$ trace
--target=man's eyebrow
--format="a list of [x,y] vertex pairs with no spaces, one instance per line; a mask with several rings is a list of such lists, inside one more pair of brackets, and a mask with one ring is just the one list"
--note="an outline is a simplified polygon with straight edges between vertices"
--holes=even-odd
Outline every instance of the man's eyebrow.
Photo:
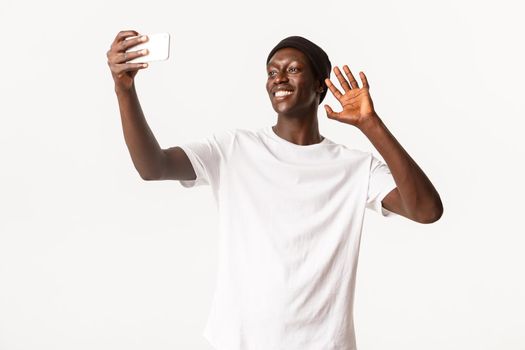
[[[298,59],[292,59],[287,63],[301,63],[303,62]],[[273,66],[277,66],[277,64],[273,62],[269,62],[267,66],[268,67]]]

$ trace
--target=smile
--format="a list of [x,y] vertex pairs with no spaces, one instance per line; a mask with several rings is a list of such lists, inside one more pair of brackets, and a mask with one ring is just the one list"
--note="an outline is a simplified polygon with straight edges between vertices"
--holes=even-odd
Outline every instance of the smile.
[[294,92],[290,91],[280,90],[282,91],[279,91],[275,92],[274,96],[277,97],[283,97],[291,95]]

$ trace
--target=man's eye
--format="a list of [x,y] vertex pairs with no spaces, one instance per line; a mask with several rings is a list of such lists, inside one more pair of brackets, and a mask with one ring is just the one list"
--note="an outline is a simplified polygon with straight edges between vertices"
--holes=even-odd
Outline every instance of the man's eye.
[[297,71],[297,68],[295,67],[291,67],[290,70],[295,71]]
[[268,73],[268,76],[271,76],[273,72],[274,73],[276,73],[272,71]]

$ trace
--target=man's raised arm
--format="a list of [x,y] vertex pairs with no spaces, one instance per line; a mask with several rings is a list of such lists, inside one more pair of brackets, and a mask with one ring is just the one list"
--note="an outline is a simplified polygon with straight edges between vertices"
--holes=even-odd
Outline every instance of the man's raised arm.
[[137,31],[120,31],[107,53],[108,61],[115,84],[115,90],[118,100],[125,141],[135,167],[143,180],[194,180],[196,176],[190,161],[183,150],[179,147],[172,147],[168,149],[161,149],[153,133],[149,127],[142,111],[135,87],[134,79],[139,69],[147,68],[147,64],[139,63],[125,63],[129,60],[147,54],[147,52],[136,51],[125,53],[126,50],[146,40],[141,37],[125,40],[127,37],[138,36]]

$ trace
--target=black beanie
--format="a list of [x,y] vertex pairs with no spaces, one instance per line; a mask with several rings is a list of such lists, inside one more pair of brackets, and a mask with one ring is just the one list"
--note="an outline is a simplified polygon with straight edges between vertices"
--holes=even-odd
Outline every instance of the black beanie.
[[277,50],[285,47],[289,47],[297,49],[303,52],[309,60],[315,77],[320,80],[324,89],[320,96],[319,104],[323,101],[328,89],[324,81],[325,78],[329,78],[331,70],[331,63],[325,51],[317,45],[309,40],[300,36],[289,36],[278,43],[270,52],[267,59],[266,64],[268,64],[271,58]]

